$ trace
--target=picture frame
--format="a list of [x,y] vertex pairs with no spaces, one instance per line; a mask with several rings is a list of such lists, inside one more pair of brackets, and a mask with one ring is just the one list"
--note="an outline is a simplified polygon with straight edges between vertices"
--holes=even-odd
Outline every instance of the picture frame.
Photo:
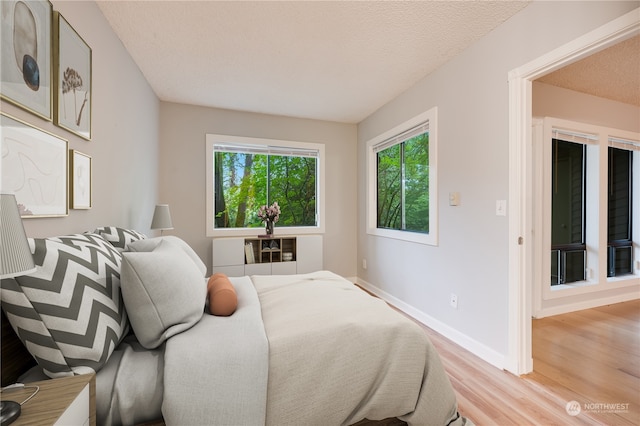
[[68,216],[68,141],[49,132],[45,131],[5,113],[0,113],[0,122],[2,153],[0,168],[1,172],[0,189],[3,193],[10,193],[15,195],[19,207],[21,218]]
[[54,100],[54,120],[55,124],[87,140],[91,140],[92,133],[91,129],[92,103],[92,50],[60,13],[56,11],[54,15]]
[[48,121],[52,121],[52,4],[47,0],[22,1],[12,0],[2,0],[0,4],[0,98]]
[[92,157],[76,150],[69,150],[69,157],[70,181],[70,192],[69,197],[71,209],[90,209],[92,206]]

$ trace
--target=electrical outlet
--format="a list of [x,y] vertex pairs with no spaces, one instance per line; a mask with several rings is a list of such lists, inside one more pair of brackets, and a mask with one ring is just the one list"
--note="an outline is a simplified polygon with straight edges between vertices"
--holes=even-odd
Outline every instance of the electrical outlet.
[[458,303],[458,298],[456,294],[452,293],[450,295],[450,306],[455,309],[457,309]]
[[367,268],[367,261],[366,259],[362,259],[362,267],[365,271]]

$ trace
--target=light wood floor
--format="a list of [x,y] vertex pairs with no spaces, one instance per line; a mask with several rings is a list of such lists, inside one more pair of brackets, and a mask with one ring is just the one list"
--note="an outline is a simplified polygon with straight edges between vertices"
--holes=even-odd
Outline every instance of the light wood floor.
[[[534,373],[530,375],[530,379],[543,385],[557,394],[582,403],[582,408],[592,412],[592,417],[607,424],[626,425],[640,425],[640,300],[605,306],[533,321],[533,343]],[[628,407],[602,407],[606,404],[628,404]]]
[[[640,425],[640,300],[628,302],[533,321],[534,372],[521,378],[497,369],[428,328],[423,326],[440,354],[458,397],[460,413],[480,425]],[[576,416],[570,416],[566,409],[567,403],[575,400],[581,405],[581,412]],[[629,404],[618,406],[615,413],[608,413],[606,408],[597,404]]]

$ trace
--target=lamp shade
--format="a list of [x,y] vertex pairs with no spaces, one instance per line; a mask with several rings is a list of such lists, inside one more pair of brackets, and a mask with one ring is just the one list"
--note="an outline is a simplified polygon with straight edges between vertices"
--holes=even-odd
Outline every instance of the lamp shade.
[[160,204],[156,205],[150,229],[155,229],[166,230],[173,229],[169,206],[166,204]]
[[36,269],[21,218],[19,212],[15,196],[11,194],[0,194],[0,278],[9,278],[34,272]]

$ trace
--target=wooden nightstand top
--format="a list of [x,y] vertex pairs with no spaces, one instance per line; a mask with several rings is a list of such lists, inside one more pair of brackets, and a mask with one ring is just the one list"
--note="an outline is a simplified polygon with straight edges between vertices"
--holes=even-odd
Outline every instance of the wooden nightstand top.
[[[53,425],[84,389],[89,384],[89,414],[91,426],[96,426],[95,403],[95,374],[83,375],[53,379],[30,383],[26,383],[25,386],[39,386],[40,390],[34,397],[22,406],[21,416],[11,425]],[[28,388],[16,390],[6,390],[2,392],[1,399],[15,401],[20,403],[30,395],[34,389]]]

